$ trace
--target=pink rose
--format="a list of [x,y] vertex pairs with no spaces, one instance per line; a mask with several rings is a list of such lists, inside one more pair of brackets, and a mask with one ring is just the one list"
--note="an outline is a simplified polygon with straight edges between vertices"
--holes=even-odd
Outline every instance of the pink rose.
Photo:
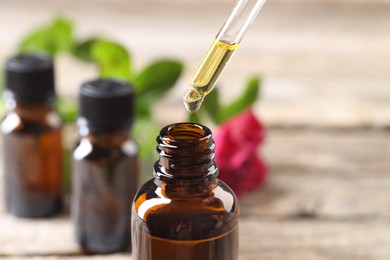
[[246,192],[254,189],[259,186],[265,181],[267,169],[266,164],[259,158],[258,151],[258,146],[263,143],[265,136],[263,126],[256,118],[251,109],[248,109],[220,125],[214,134],[214,138],[216,145],[216,160],[219,170],[219,178],[225,182],[233,189],[237,196],[241,196]]

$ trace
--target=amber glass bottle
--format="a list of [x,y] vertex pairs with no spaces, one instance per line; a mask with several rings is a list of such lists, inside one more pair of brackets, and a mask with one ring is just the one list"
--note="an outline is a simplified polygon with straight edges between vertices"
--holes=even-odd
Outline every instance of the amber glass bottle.
[[110,253],[129,249],[131,238],[130,220],[131,212],[131,203],[137,189],[138,167],[138,148],[135,142],[129,138],[130,129],[134,118],[134,93],[132,87],[126,83],[118,81],[102,79],[88,82],[82,85],[80,91],[80,107],[78,123],[80,129],[81,139],[74,150],[73,155],[72,215],[75,226],[77,240],[87,253]]
[[157,149],[160,157],[154,167],[154,178],[142,186],[137,193],[134,200],[132,210],[132,228],[133,260],[235,260],[238,256],[238,221],[239,209],[236,197],[230,188],[217,178],[218,170],[214,160],[214,144],[211,131],[206,127],[198,124],[188,123],[178,123],[166,127],[162,129],[157,139]]
[[16,216],[32,218],[47,217],[59,212],[62,206],[63,176],[62,145],[61,134],[62,122],[59,116],[54,110],[53,105],[55,95],[53,65],[51,58],[41,55],[20,55],[7,60],[5,67],[5,89],[4,96],[8,112],[2,122],[1,127],[3,138],[3,156],[4,166],[6,211]]

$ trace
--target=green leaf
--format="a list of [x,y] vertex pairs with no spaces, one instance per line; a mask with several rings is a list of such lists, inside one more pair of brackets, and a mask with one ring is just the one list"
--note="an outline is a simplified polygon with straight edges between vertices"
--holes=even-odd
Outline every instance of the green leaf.
[[61,17],[57,17],[50,23],[48,25],[37,28],[29,34],[23,39],[21,41],[18,48],[20,53],[46,53],[52,56],[60,52],[64,51],[68,51],[72,49],[74,40],[73,35],[73,27],[72,23],[68,20]]
[[209,94],[205,96],[201,109],[204,107],[205,112],[206,111],[213,122],[213,123],[218,124],[218,117],[220,112],[219,110],[220,106],[219,99],[219,92],[217,87],[215,87]]
[[65,99],[61,98],[57,100],[56,103],[57,110],[63,119],[65,123],[75,123],[77,118],[77,114],[78,114],[76,101],[69,99]]
[[4,71],[3,67],[1,65],[0,67],[0,92],[1,94],[4,90],[5,86]]
[[148,66],[139,73],[134,80],[134,84],[137,92],[139,96],[148,95],[158,98],[165,92],[175,85],[181,74],[183,69],[183,66],[181,62],[173,60],[158,60]]
[[21,41],[18,48],[20,53],[45,53],[50,55],[54,55],[56,51],[55,46],[51,43],[49,38],[49,34],[46,28],[41,28],[34,31]]
[[158,155],[155,149],[157,144],[155,139],[159,133],[160,126],[159,126],[150,118],[138,117],[132,129],[132,134],[135,141],[139,144],[140,150],[139,154],[141,159],[141,183],[152,177],[152,168],[154,164],[158,158]]
[[73,50],[73,55],[78,58],[84,61],[88,61],[89,62],[93,61],[92,52],[92,48],[95,43],[100,40],[97,38],[91,38],[76,44]]
[[5,101],[4,99],[0,99],[0,112],[3,116],[5,114],[7,110],[6,106]]
[[102,40],[96,40],[92,45],[92,50],[91,54],[92,58],[97,64],[99,68],[99,73],[102,78],[117,78],[125,80],[129,80],[131,62],[129,54],[125,47],[115,42],[108,40]]
[[199,115],[199,113],[190,113],[189,117],[189,121],[195,123],[203,123],[200,121],[202,121]]
[[153,101],[154,101],[153,97],[148,96],[144,96],[140,97],[136,96],[136,100],[135,105],[136,113],[137,117],[151,117],[152,111],[151,109],[153,105]]
[[225,121],[235,115],[241,112],[245,109],[253,104],[256,100],[258,95],[260,83],[260,78],[257,76],[255,76],[250,78],[247,82],[246,87],[244,92],[239,98],[228,105],[226,107],[220,108],[219,118],[218,119],[218,123],[221,123]]
[[140,153],[141,157],[147,157],[147,155],[151,153],[155,153],[156,141],[155,137],[158,135],[160,127],[156,125],[156,124],[151,118],[139,117],[138,117],[133,127],[132,128],[132,134],[135,140],[139,143],[140,147]]
[[52,36],[52,38],[51,38],[53,42],[56,47],[57,51],[70,51],[73,47],[74,40],[73,35],[73,27],[72,22],[64,18],[58,18],[53,21],[53,22],[49,30]]
[[214,124],[218,124],[219,108],[219,93],[217,88],[213,88],[215,89],[212,91],[205,97],[201,107],[200,108],[197,112],[189,114],[189,121],[196,123],[204,123],[205,119],[211,119],[211,120]]

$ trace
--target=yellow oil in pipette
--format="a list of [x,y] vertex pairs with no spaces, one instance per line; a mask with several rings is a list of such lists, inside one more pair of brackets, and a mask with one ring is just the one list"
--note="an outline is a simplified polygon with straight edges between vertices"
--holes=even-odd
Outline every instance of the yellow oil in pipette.
[[196,91],[201,93],[208,94],[211,90],[223,70],[231,57],[238,46],[238,44],[234,44],[230,45],[214,40],[208,51],[206,53],[195,72],[190,82],[191,87]]
[[263,5],[266,0],[237,0],[237,1],[232,11],[206,53],[203,57],[190,81],[190,88],[184,95],[183,99],[186,109],[190,112],[196,112],[200,107],[205,97],[213,88],[222,72],[238,46],[249,26],[252,22]]
[[190,112],[195,112],[199,109],[204,98],[213,88],[215,84],[225,67],[231,57],[237,48],[239,44],[228,44],[215,40],[214,40],[212,44],[202,59],[191,79],[190,84],[190,88],[187,92],[184,97],[184,102],[186,109]]

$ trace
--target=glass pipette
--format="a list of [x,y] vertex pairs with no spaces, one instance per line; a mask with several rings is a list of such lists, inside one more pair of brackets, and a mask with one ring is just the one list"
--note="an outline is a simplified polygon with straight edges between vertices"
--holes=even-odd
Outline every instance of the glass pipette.
[[265,0],[238,0],[235,4],[230,14],[209,48],[201,60],[190,81],[190,87],[183,97],[183,99],[186,109],[190,112],[196,112],[200,107],[205,96],[212,90],[215,85],[217,80],[240,43],[249,26],[253,21],[264,4]]

